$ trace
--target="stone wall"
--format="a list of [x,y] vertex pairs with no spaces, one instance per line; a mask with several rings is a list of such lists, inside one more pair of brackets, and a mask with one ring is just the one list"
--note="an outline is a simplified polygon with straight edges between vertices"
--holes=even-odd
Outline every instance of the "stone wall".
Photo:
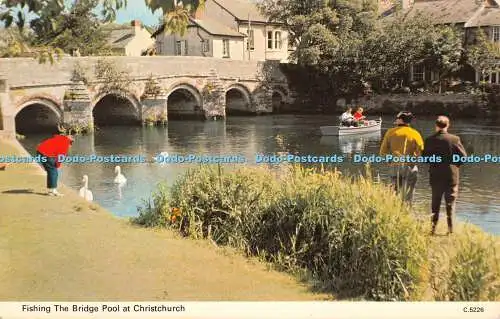
[[[133,78],[147,78],[151,75],[159,79],[180,76],[207,77],[211,75],[211,70],[216,70],[222,79],[233,79],[241,81],[247,80],[251,81],[260,80],[263,66],[272,62],[243,61],[224,59],[197,57],[143,56],[145,57],[105,57],[124,66],[130,73]],[[47,64],[39,64],[37,60],[29,58],[13,58],[1,59],[0,71],[7,76],[11,88],[22,87],[69,85],[76,62],[85,68],[92,70],[97,61],[104,57],[66,57],[53,65]],[[278,82],[286,82],[286,78],[276,67],[271,77]]]
[[478,116],[488,114],[489,110],[486,102],[479,95],[461,94],[455,93],[453,94],[423,94],[419,95],[403,94],[379,95],[370,96],[357,100],[355,104],[363,105],[368,114],[372,113],[385,114],[393,114],[403,110],[407,110],[420,115],[435,115],[441,113],[449,114],[451,116],[461,116],[465,117],[472,116]]

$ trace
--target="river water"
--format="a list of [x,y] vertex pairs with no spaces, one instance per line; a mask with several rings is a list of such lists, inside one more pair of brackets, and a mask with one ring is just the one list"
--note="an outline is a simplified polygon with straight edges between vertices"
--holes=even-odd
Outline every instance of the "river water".
[[[70,154],[122,155],[144,155],[150,159],[162,151],[170,154],[241,155],[246,157],[250,165],[254,165],[256,153],[274,154],[278,152],[295,153],[305,155],[328,155],[335,154],[346,157],[346,162],[335,165],[341,170],[355,174],[364,171],[363,164],[352,163],[353,154],[377,154],[384,131],[392,126],[393,118],[385,117],[381,134],[352,137],[322,137],[318,128],[323,125],[336,125],[337,116],[308,116],[279,115],[256,117],[230,117],[225,121],[209,122],[195,121],[170,121],[167,127],[112,127],[102,128],[93,135],[77,137]],[[122,172],[129,181],[122,189],[113,184],[115,164],[83,163],[63,165],[61,182],[78,191],[83,174],[89,175],[89,187],[93,192],[95,201],[118,216],[126,217],[137,216],[137,207],[143,200],[148,198],[158,182],[165,181],[170,185],[177,176],[188,168],[188,164],[122,164]],[[457,207],[458,219],[473,223],[494,234],[500,234],[500,200],[499,196],[500,164],[481,164],[466,164],[462,169],[460,192]],[[452,123],[451,132],[460,136],[468,153],[500,155],[500,123],[488,123],[464,120],[457,120]],[[428,204],[430,200],[427,167],[421,165],[416,195],[416,201]],[[425,137],[433,133],[433,118],[417,118],[413,125]],[[48,135],[38,134],[29,136],[21,143],[33,154],[37,144]],[[383,180],[387,180],[387,170],[385,166],[375,164],[374,169],[380,174]],[[445,221],[443,208],[441,222]]]

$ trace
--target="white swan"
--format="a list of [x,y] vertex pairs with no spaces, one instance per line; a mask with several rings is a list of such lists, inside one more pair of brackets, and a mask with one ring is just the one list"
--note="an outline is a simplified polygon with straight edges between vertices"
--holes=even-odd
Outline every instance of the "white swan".
[[80,197],[81,197],[88,201],[93,201],[93,196],[92,192],[88,189],[88,176],[86,175],[84,175],[82,181],[83,185],[84,186],[80,188],[79,193]]
[[127,181],[127,180],[123,174],[121,174],[121,170],[120,166],[116,166],[115,169],[115,173],[116,175],[114,181],[115,184],[120,184],[122,185],[126,183]]

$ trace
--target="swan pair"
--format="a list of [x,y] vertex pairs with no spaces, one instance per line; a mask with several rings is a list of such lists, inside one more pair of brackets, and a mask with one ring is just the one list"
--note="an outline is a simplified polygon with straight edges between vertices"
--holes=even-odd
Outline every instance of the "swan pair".
[[[84,175],[82,180],[83,186],[80,190],[79,193],[80,197],[81,197],[88,201],[93,201],[93,196],[92,192],[88,187],[88,183],[89,179],[87,175]],[[123,186],[126,182],[127,180],[123,174],[121,172],[121,168],[120,166],[116,166],[114,172],[115,170],[116,177],[115,175],[114,183],[120,185],[118,186]]]

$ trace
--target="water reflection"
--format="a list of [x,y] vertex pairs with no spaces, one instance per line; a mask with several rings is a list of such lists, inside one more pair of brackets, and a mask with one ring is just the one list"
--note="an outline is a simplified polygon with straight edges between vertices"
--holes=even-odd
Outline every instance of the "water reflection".
[[[94,200],[120,216],[134,216],[143,198],[148,198],[158,182],[165,181],[170,184],[191,165],[183,164],[158,165],[152,163],[153,157],[162,152],[167,152],[171,155],[180,154],[229,155],[236,154],[245,156],[251,165],[255,165],[255,153],[288,153],[304,155],[344,155],[348,160],[341,164],[328,165],[353,174],[363,172],[364,167],[349,160],[356,153],[377,154],[384,131],[391,127],[392,118],[385,118],[382,133],[373,133],[368,135],[335,137],[321,137],[319,126],[337,124],[337,116],[268,116],[264,117],[230,117],[225,121],[172,121],[165,127],[113,127],[101,129],[93,135],[77,137],[70,154],[125,155],[143,155],[150,161],[140,164],[119,164],[128,180],[126,186],[119,188],[113,183],[115,163],[80,163],[63,165],[62,179],[65,184],[78,191],[83,175],[89,175],[89,188],[94,192]],[[471,221],[496,234],[500,234],[500,192],[497,184],[500,179],[499,164],[469,164],[463,166],[457,211],[460,218]],[[499,124],[468,121],[453,121],[451,132],[460,136],[466,148],[472,153],[485,153],[500,154],[500,128]],[[430,204],[427,167],[421,165],[415,200]],[[433,133],[433,119],[418,118],[413,125],[425,137]],[[46,135],[33,135],[22,141],[29,151],[34,152],[36,146]],[[388,168],[383,165],[372,165],[376,175],[380,173],[382,180],[388,182]]]
[[339,146],[341,153],[345,155],[351,155],[355,154],[364,153],[367,148],[369,144],[377,143],[382,139],[381,132],[375,132],[359,135],[337,136],[322,136],[320,140],[320,144],[327,145]]

